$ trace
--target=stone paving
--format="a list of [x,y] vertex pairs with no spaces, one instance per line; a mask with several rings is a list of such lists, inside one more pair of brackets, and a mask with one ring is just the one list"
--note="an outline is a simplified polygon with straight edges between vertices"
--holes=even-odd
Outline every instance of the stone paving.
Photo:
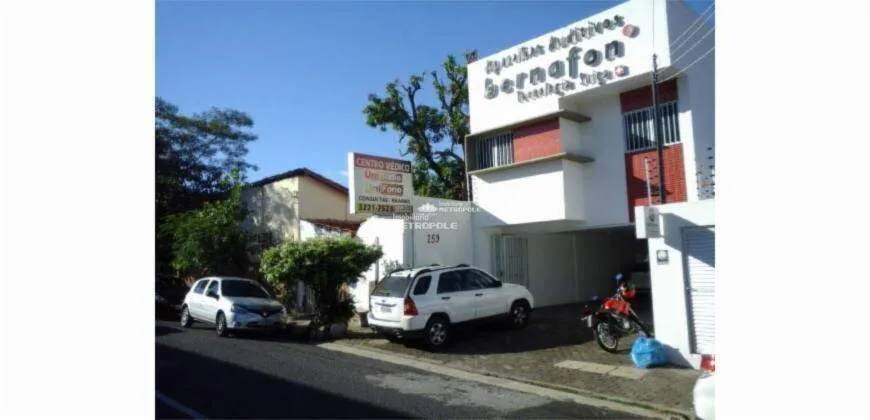
[[451,347],[438,353],[428,352],[415,343],[397,344],[380,338],[369,329],[352,322],[347,337],[340,343],[375,349],[470,371],[535,383],[541,385],[595,395],[626,402],[635,402],[688,414],[692,412],[692,389],[699,374],[696,370],[670,366],[644,370],[633,367],[629,353],[633,339],[620,343],[623,353],[611,354],[599,349],[590,332],[579,320],[580,307],[575,304],[551,308],[543,308],[536,311],[529,326],[521,331],[513,331],[503,327],[485,327],[457,332]]

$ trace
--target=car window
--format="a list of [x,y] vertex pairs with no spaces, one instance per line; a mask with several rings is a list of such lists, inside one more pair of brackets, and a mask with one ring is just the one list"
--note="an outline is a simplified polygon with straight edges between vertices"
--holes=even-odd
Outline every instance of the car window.
[[437,289],[437,293],[441,294],[444,293],[450,293],[462,291],[462,287],[463,277],[460,271],[442,272],[439,277]]
[[209,285],[206,291],[206,294],[214,293],[217,294],[219,285],[221,283],[217,280],[213,280]]
[[269,294],[261,287],[257,284],[251,281],[241,280],[223,280],[220,285],[221,293],[222,296],[233,297],[270,298]]
[[465,283],[470,290],[476,290],[490,288],[494,288],[496,284],[495,280],[481,272],[477,270],[465,270]]
[[208,283],[208,280],[200,280],[196,285],[194,289],[194,292],[198,294],[203,294],[204,291],[207,283]]
[[425,295],[428,291],[430,287],[431,279],[429,275],[418,278],[413,291],[413,295]]
[[373,296],[382,296],[386,297],[390,296],[395,297],[399,297],[403,296],[411,280],[411,278],[407,276],[389,276],[382,279],[375,288],[372,293]]

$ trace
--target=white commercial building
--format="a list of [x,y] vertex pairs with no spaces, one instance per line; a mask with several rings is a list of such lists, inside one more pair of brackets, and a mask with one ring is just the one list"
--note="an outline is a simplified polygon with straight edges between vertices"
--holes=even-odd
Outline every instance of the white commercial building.
[[[366,306],[369,282],[382,276],[389,263],[406,266],[470,263],[489,270],[503,281],[527,285],[539,307],[580,302],[614,293],[616,272],[630,273],[645,265],[650,273],[656,337],[670,348],[673,362],[698,366],[700,353],[713,353],[715,276],[713,191],[714,159],[714,29],[681,1],[633,0],[468,64],[470,127],[464,150],[473,203],[462,213],[431,212],[432,208],[462,204],[444,201],[432,204],[410,194],[411,164],[405,161],[353,153],[347,159],[352,178],[350,212],[398,212],[413,209],[412,219],[455,225],[408,229],[405,221],[371,218],[357,232],[365,242],[382,244],[387,257],[373,268],[355,292],[358,306]],[[658,93],[661,136],[655,136],[652,93],[653,55],[660,73]],[[665,205],[658,200],[659,168],[664,175]],[[659,163],[657,142],[661,140],[663,161]]]
[[[695,365],[698,351],[711,351],[712,291],[693,295],[694,275],[707,276],[714,265],[712,258],[692,258],[683,240],[697,250],[712,248],[712,191],[714,135],[714,29],[681,1],[631,0],[598,14],[472,62],[468,66],[471,133],[466,140],[465,153],[473,200],[479,211],[472,214],[473,261],[508,282],[526,284],[540,306],[570,303],[614,293],[614,274],[646,262],[650,264],[656,335],[672,349],[675,361]],[[663,234],[647,240],[645,230],[635,226],[636,208],[658,204],[659,164],[663,166],[666,201],[657,216]],[[656,58],[660,76],[659,97],[664,161],[659,163],[653,124],[652,89],[653,54]],[[657,261],[658,250],[669,250],[669,260]],[[701,227],[697,234],[689,231],[693,227]]]

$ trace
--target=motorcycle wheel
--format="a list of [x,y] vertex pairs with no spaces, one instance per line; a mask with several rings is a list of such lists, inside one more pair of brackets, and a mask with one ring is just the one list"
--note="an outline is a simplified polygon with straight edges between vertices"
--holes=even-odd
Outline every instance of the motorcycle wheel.
[[604,350],[610,353],[616,353],[618,349],[619,337],[614,328],[608,321],[603,321],[595,324],[594,334],[597,344]]

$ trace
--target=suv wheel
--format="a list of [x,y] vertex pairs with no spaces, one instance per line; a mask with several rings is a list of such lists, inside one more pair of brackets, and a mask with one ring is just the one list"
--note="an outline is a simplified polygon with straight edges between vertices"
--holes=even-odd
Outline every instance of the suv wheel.
[[424,339],[428,348],[432,350],[436,350],[444,348],[448,343],[451,335],[449,322],[443,317],[439,316],[435,316],[428,321],[424,330]]
[[529,322],[530,316],[530,309],[528,304],[523,301],[519,301],[521,302],[516,302],[512,305],[509,316],[510,326],[515,329],[521,329],[527,326]]
[[226,337],[228,334],[228,330],[224,313],[218,313],[216,321],[216,332],[218,336],[222,337]]
[[188,308],[186,305],[182,308],[182,310],[180,318],[180,324],[182,328],[188,328],[192,325],[193,321]]

